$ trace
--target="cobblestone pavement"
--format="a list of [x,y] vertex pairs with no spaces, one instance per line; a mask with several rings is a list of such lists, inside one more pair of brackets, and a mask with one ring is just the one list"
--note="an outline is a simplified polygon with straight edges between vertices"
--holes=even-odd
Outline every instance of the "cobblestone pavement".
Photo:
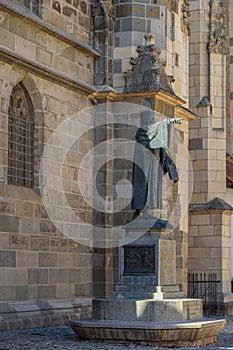
[[[18,330],[2,332],[0,334],[0,350],[50,350],[54,349],[63,350],[116,350],[138,350],[161,349],[157,347],[133,345],[134,344],[117,344],[110,343],[83,341],[77,340],[75,334],[71,328],[67,326],[58,326],[56,327],[48,327],[24,330]],[[217,343],[205,347],[191,348],[180,348],[180,350],[202,350],[206,349],[213,350],[219,349],[224,350],[233,350],[233,323],[228,323],[218,337]]]

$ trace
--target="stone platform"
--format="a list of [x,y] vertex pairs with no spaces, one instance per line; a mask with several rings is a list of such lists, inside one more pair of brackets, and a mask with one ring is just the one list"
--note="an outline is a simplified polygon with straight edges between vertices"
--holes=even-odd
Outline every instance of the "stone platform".
[[78,336],[80,338],[95,340],[105,340],[119,343],[124,342],[133,342],[137,344],[165,347],[203,346],[215,342],[217,336],[225,324],[225,320],[202,320],[179,322],[154,322],[132,321],[116,321],[88,319],[81,320],[75,320],[71,321],[71,326]]
[[[176,240],[162,237],[162,231],[161,222],[147,215],[146,219],[142,217],[127,225],[127,239],[136,238],[129,243],[123,244],[119,247],[119,281],[110,298],[93,300],[93,314],[91,319],[71,320],[71,326],[78,336],[85,339],[113,341],[118,343],[127,342],[145,345],[172,347],[178,347],[206,345],[215,342],[217,336],[225,324],[225,320],[208,320],[202,319],[202,300],[185,298],[182,291],[176,281]],[[142,229],[148,223],[154,223],[153,228],[144,233]]]
[[167,347],[203,346],[215,342],[218,335],[226,322],[223,320],[211,320],[202,318],[202,300],[198,299],[178,298],[171,298],[165,299],[162,292],[154,292],[155,299],[113,298],[117,295],[114,292],[112,298],[106,299],[97,299],[93,300],[93,318],[69,321],[71,326],[78,336],[80,338],[92,340],[112,341],[118,343],[126,342],[144,345],[162,346]]
[[166,299],[160,300],[148,299],[144,300],[124,299],[99,299],[93,300],[93,319],[98,320],[115,320],[116,322],[121,321],[131,321],[160,322],[194,320],[202,318],[202,300],[196,299],[181,298],[179,299]]
[[159,300],[151,299],[140,300],[132,299],[101,299],[93,300],[93,318],[89,319],[73,320],[69,323],[79,338],[94,340],[103,340],[117,342],[131,342],[142,345],[164,346],[165,347],[195,346],[206,345],[215,342],[217,336],[225,324],[225,320],[216,320],[202,319],[202,300],[182,298],[178,299],[163,299]]

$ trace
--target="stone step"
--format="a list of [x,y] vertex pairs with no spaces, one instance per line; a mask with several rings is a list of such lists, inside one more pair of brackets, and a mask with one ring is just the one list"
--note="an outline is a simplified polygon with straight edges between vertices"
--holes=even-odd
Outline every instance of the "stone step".
[[164,299],[170,299],[179,298],[183,298],[184,295],[183,292],[182,292],[176,291],[178,292],[163,292],[163,295]]
[[219,334],[226,322],[225,320],[206,320],[179,322],[155,322],[133,321],[109,321],[90,319],[84,319],[80,320],[73,320],[70,322],[71,326],[79,338],[84,339],[109,341],[118,343],[122,342],[135,343],[141,345],[146,345],[164,347],[183,347],[204,346],[215,342],[218,334]]
[[148,292],[144,291],[146,292],[113,292],[112,294],[112,298],[115,299],[136,299],[140,300],[151,299],[160,300],[164,299],[168,299],[183,298],[183,292],[168,292],[160,293],[152,292]]
[[135,292],[129,291],[131,292],[123,291],[124,292],[118,291],[119,292],[115,291],[117,292],[113,292],[111,297],[118,300],[121,299],[134,299],[141,300],[150,299],[159,300],[163,299],[163,293],[150,292],[146,291],[133,291]]
[[161,291],[164,292],[179,292],[180,290],[180,289],[179,285],[169,285],[165,286],[161,286]]
[[174,298],[182,298],[184,293],[180,291],[178,285],[174,285],[162,286],[161,289],[162,294],[156,292],[156,286],[134,285],[120,284],[116,286],[115,290],[112,294],[112,298],[117,299],[121,298],[124,299],[160,299],[165,298],[169,299]]
[[[142,292],[146,291],[151,292],[156,292],[156,285],[149,285],[144,283],[140,284],[126,284],[120,283],[122,284],[118,284],[115,289],[116,292],[125,292],[123,291],[130,292],[130,291],[134,292],[135,290],[139,292]],[[161,286],[161,291],[164,292],[179,292],[180,290],[179,286],[177,285],[169,285],[165,286]]]

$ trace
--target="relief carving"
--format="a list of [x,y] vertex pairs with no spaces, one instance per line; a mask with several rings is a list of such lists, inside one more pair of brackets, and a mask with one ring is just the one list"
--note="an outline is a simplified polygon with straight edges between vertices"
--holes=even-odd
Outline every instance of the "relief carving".
[[7,17],[7,14],[5,12],[1,11],[0,12],[0,24],[3,24]]
[[181,17],[181,23],[182,31],[188,35],[190,35],[190,27],[189,18],[191,14],[189,8],[190,4],[188,0],[183,0],[183,3],[181,9],[182,12]]
[[124,274],[127,275],[142,274],[149,273],[147,274],[155,273],[155,248],[152,246],[131,246],[129,247],[125,246],[124,249]]
[[92,16],[94,17],[103,15],[106,17],[114,18],[115,16],[115,7],[112,3],[112,0],[100,0],[98,4],[94,4],[92,7]]
[[168,0],[167,3],[167,7],[170,12],[174,12],[178,14],[179,6],[179,0]]
[[216,0],[210,0],[209,4],[210,6],[209,19],[210,17],[209,24],[209,38],[208,49],[210,53],[220,54],[224,55],[227,54],[228,50],[226,42],[227,41],[226,30],[227,26],[226,25],[226,21],[224,1]]

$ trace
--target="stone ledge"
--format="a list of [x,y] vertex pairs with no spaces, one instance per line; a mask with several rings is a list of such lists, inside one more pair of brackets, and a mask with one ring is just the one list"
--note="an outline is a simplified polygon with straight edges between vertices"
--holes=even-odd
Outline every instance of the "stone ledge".
[[105,340],[119,343],[124,342],[128,342],[143,345],[149,345],[167,347],[201,346],[204,346],[215,342],[218,334],[219,334],[226,322],[225,320],[217,320],[211,321],[203,319],[199,321],[188,321],[179,323],[175,322],[170,322],[164,323],[154,322],[124,321],[99,321],[88,319],[90,320],[74,320],[70,321],[71,326],[78,336],[80,338],[95,340]]
[[0,322],[0,331],[6,331],[18,329],[24,330],[23,329],[42,327],[47,326],[54,326],[67,325],[72,318],[76,318],[76,315],[64,314],[62,315],[47,315],[43,316],[33,317],[18,318],[1,321]]
[[3,331],[15,329],[22,329],[40,327],[49,325],[53,326],[69,324],[70,319],[78,319],[76,318],[90,317],[92,310],[92,299],[86,298],[75,298],[73,299],[61,299],[39,300],[34,300],[22,302],[0,302],[0,331]]
[[228,211],[232,212],[233,211],[233,207],[228,203],[222,199],[215,197],[214,199],[209,202],[205,204],[191,204],[189,207],[189,211],[193,212],[194,211],[208,211],[206,212],[213,211],[218,211],[222,212],[224,211]]
[[84,95],[88,95],[94,91],[96,91],[93,86],[84,82],[80,80],[67,75],[45,65],[41,63],[30,60],[19,54],[0,45],[0,57],[5,63],[10,64],[23,69],[31,73],[41,77],[47,80],[65,87],[77,92],[83,93]]

